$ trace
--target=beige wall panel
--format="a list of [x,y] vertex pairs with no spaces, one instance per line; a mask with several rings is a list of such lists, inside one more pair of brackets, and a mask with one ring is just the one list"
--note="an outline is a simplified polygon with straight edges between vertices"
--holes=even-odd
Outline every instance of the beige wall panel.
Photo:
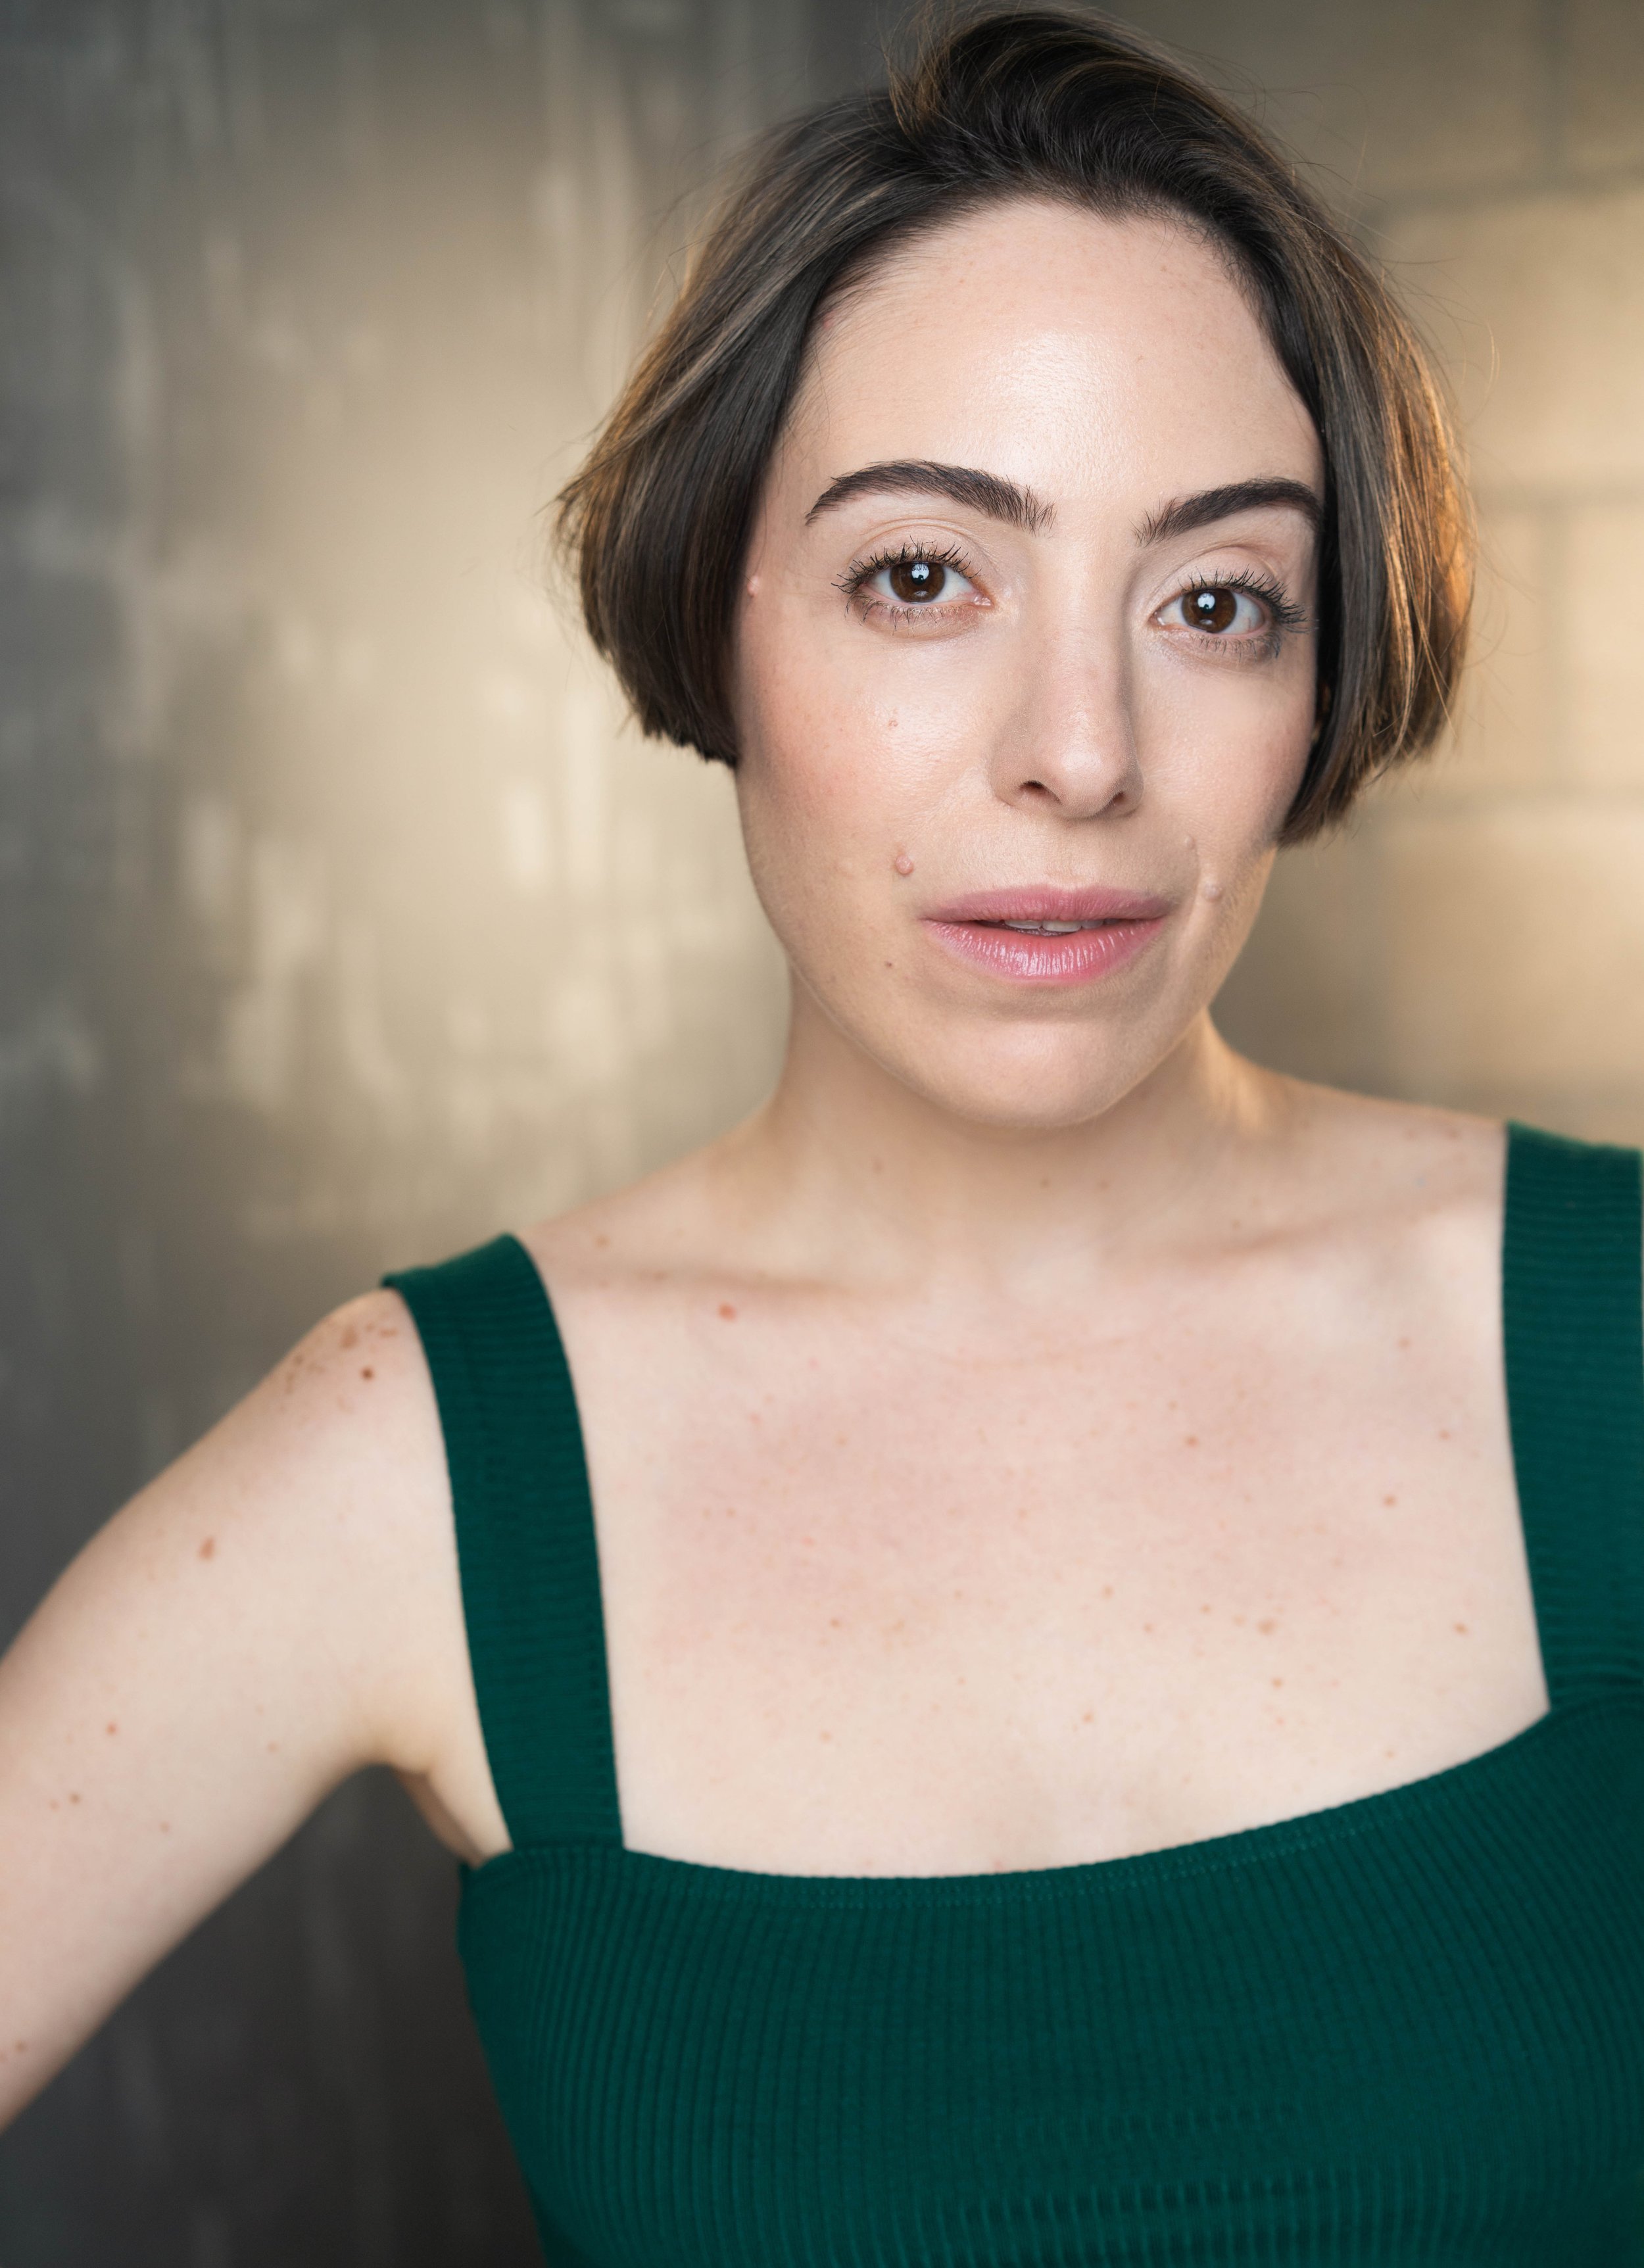
[[1634,611],[1634,596],[1644,581],[1644,503],[1580,508],[1571,514],[1561,597],[1567,674],[1567,762],[1571,778],[1583,786],[1644,797],[1644,630]]
[[1617,1144],[1633,1148],[1644,1147],[1644,1093],[1636,1088],[1591,1092],[1563,1086],[1522,1100],[1523,1094],[1495,1115],[1515,1115],[1583,1139]]
[[1644,1091],[1644,809],[1550,803],[1516,804],[1487,812],[1403,814],[1384,826],[1385,929],[1390,1076],[1402,1089],[1439,1100],[1552,1089]]
[[1546,788],[1554,778],[1553,713],[1557,685],[1557,625],[1552,615],[1558,531],[1544,511],[1497,508],[1480,514],[1480,555],[1471,659],[1462,684],[1453,730],[1432,758],[1410,776],[1402,792],[1427,799],[1477,799]]
[[1431,336],[1451,362],[1467,429],[1475,478],[1482,490],[1539,490],[1644,478],[1644,187],[1630,185],[1611,192],[1518,197],[1408,213],[1388,232],[1387,250]]
[[1572,161],[1584,167],[1636,166],[1644,162],[1644,6],[1640,0],[1562,0],[1560,13],[1567,46],[1567,144]]

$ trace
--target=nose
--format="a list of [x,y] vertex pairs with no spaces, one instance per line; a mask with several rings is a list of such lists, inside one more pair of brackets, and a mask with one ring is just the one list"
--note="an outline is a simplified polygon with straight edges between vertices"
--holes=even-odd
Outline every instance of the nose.
[[1126,658],[1120,645],[1093,642],[1074,633],[1028,661],[1019,698],[1004,721],[992,757],[994,791],[1005,802],[1075,820],[1129,815],[1141,803],[1142,778]]

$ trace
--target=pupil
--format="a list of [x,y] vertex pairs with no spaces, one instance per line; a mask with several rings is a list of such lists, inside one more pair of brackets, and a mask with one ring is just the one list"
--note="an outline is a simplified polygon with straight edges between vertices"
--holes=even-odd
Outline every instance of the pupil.
[[904,602],[918,603],[928,602],[939,595],[945,583],[947,571],[940,564],[925,560],[914,560],[897,563],[889,570],[889,578],[892,589],[897,598]]
[[1220,632],[1227,629],[1235,619],[1237,609],[1236,593],[1225,586],[1197,589],[1191,596],[1191,615],[1198,628],[1213,632]]

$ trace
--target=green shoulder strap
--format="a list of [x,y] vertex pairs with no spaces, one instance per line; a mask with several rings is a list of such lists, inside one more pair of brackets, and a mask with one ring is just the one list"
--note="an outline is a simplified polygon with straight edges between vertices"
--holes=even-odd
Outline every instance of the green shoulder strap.
[[566,1841],[621,1843],[595,1530],[579,1419],[561,1338],[538,1270],[518,1239],[504,1237],[441,1265],[401,1271],[384,1279],[406,1300],[421,1337],[435,1387],[451,1483],[467,1631],[481,1722],[496,1791],[514,1846]]
[[1640,1154],[1633,1150],[1581,1143],[1515,1123],[1509,1125],[1502,1263],[1503,1329],[1508,1407],[1522,1523],[1548,1684],[1553,1706],[1620,1687],[1644,1688],[1644,1285],[1641,1282]]

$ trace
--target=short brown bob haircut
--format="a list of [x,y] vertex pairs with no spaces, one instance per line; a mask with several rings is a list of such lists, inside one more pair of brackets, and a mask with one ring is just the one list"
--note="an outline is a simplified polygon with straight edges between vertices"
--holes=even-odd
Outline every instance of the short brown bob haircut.
[[1280,840],[1302,841],[1344,815],[1368,779],[1429,747],[1443,725],[1463,658],[1471,582],[1469,522],[1441,403],[1416,336],[1384,284],[1329,213],[1246,118],[1191,72],[1136,34],[1070,7],[1004,8],[940,12],[887,86],[829,101],[760,139],[703,240],[680,296],[559,506],[558,529],[595,645],[614,665],[643,729],[733,765],[738,750],[728,689],[735,609],[751,523],[820,309],[909,239],[1001,197],[1052,197],[1109,217],[1176,215],[1227,254],[1321,438],[1327,475],[1320,559],[1319,729]]

